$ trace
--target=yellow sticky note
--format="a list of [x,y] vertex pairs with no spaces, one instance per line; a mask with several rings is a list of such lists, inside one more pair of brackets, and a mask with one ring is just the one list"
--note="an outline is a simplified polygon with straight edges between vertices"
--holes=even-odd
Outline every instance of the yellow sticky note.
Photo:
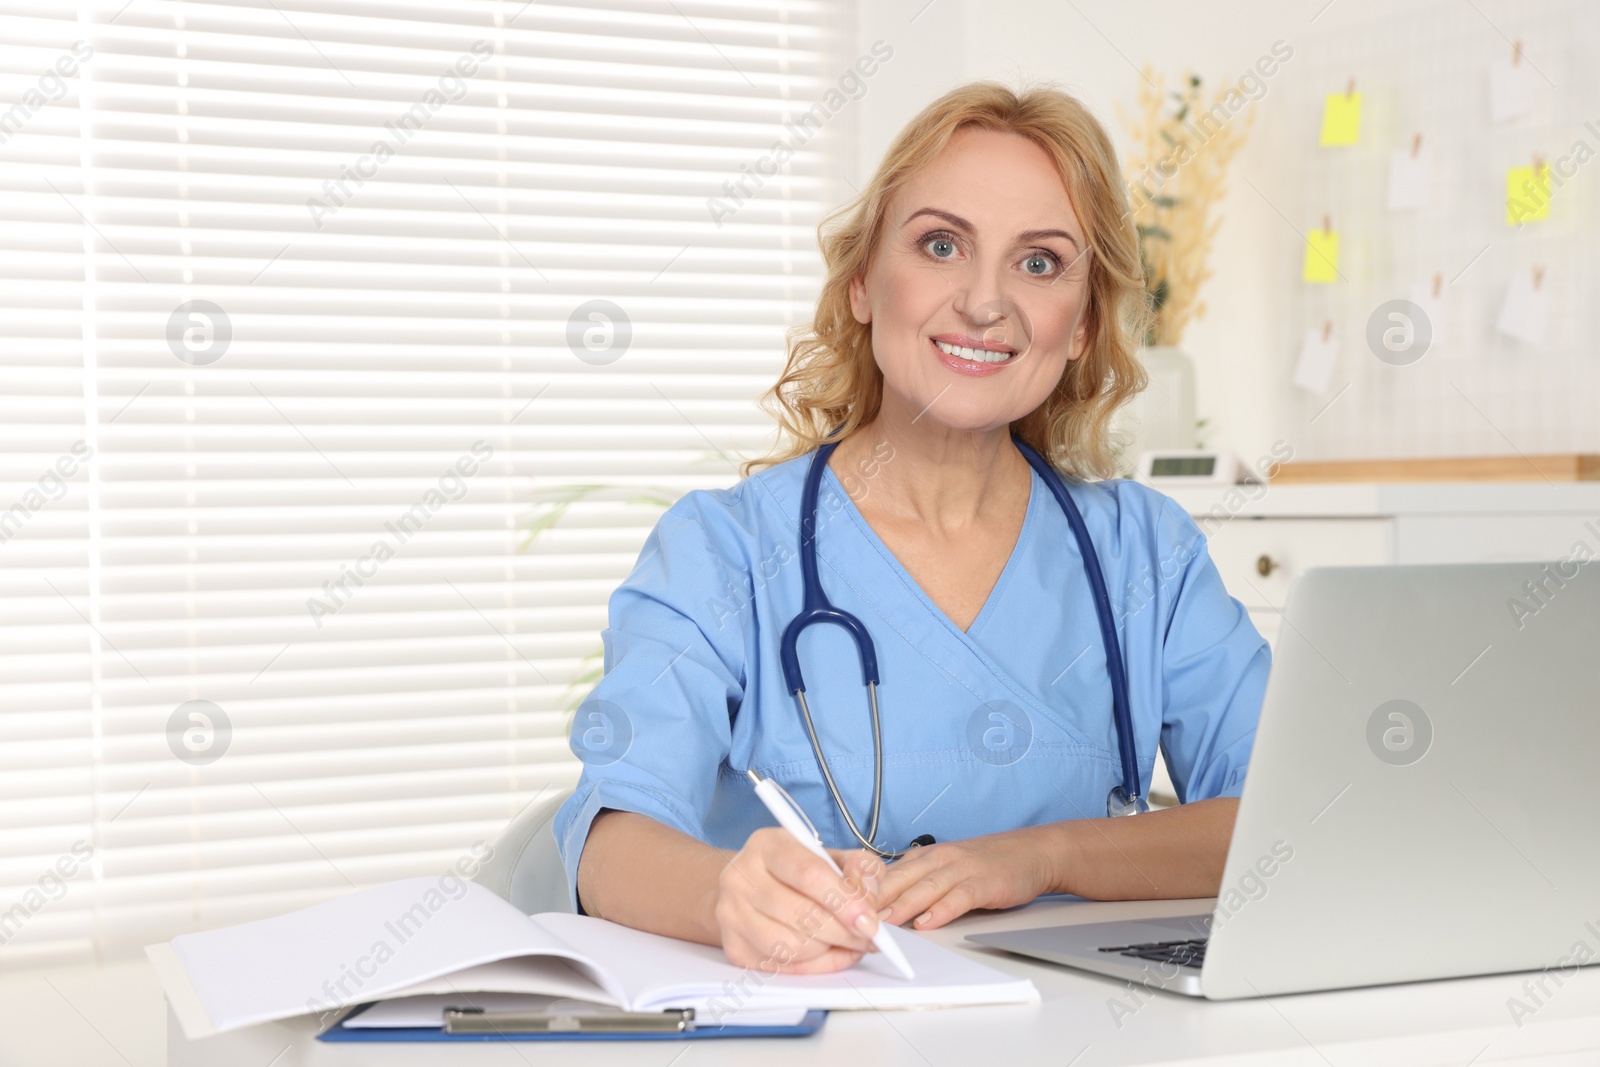
[[1308,233],[1303,264],[1303,280],[1310,282],[1335,282],[1339,280],[1338,267],[1339,245],[1338,232],[1329,230],[1313,230]]
[[1347,94],[1339,93],[1326,95],[1319,143],[1323,146],[1334,146],[1356,144],[1359,138],[1362,106],[1362,94],[1358,91]]
[[1540,163],[1537,168],[1530,166],[1512,168],[1507,172],[1506,219],[1508,224],[1519,225],[1524,222],[1548,219],[1550,203],[1550,176],[1548,163]]

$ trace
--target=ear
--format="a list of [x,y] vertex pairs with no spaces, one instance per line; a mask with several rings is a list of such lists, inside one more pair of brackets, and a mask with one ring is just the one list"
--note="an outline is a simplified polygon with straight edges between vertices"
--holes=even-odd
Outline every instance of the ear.
[[853,317],[861,324],[871,324],[871,307],[867,299],[864,275],[857,275],[850,280],[848,293]]
[[1068,361],[1079,359],[1086,351],[1090,332],[1090,326],[1093,316],[1091,309],[1086,307],[1072,335],[1069,350]]

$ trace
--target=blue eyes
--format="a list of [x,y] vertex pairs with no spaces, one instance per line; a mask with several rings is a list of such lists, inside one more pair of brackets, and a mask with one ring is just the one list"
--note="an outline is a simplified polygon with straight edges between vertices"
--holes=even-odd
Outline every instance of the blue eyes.
[[[957,251],[956,243],[950,235],[941,233],[934,233],[926,236],[919,242],[919,247],[937,261],[949,260]],[[1036,251],[1028,256],[1023,262],[1024,271],[1034,277],[1047,277],[1061,268],[1060,260],[1053,254]]]

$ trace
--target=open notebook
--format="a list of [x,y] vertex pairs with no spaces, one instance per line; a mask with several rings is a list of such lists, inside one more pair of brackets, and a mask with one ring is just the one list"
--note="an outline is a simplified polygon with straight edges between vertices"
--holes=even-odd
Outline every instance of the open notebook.
[[190,1039],[262,1022],[315,1013],[329,1018],[342,1006],[424,994],[527,993],[585,1000],[634,1011],[692,1007],[709,1022],[734,1021],[740,1012],[775,1009],[878,1009],[1037,1002],[1040,994],[1030,981],[1013,977],[903,930],[891,929],[917,974],[907,981],[875,952],[850,969],[823,975],[774,975],[729,964],[721,949],[648,933],[592,917],[555,912],[529,916],[481,886],[448,878],[422,877],[381,885],[291,913],[223,929],[184,935],[147,949],[175,1014]]

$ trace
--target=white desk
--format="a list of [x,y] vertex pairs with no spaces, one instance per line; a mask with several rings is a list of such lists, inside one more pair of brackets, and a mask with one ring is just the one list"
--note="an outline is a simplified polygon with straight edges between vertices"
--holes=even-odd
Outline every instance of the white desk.
[[985,1064],[1091,1067],[1116,1064],[1441,1065],[1536,1063],[1545,1067],[1600,1063],[1600,966],[1579,971],[1518,1029],[1507,1010],[1507,998],[1523,995],[1521,974],[1218,1003],[1159,993],[1118,1026],[1108,1004],[1128,994],[1123,983],[965,945],[965,933],[1042,924],[1179,914],[1207,903],[1166,901],[1111,903],[1046,900],[1010,912],[974,914],[924,936],[980,955],[998,968],[1032,978],[1044,997],[1042,1005],[917,1012],[835,1012],[814,1038],[674,1043],[627,1042],[500,1045],[331,1045],[315,1043],[305,1021],[270,1024],[190,1044],[169,1016],[166,1026],[167,1059],[159,1050],[161,1001],[150,970],[141,962],[98,970],[39,972],[0,978],[0,1064],[171,1065],[203,1067],[346,1067],[477,1064],[518,1067],[537,1062],[628,1064],[664,1067],[683,1053],[682,1067],[719,1064],[865,1064],[916,1067]]

